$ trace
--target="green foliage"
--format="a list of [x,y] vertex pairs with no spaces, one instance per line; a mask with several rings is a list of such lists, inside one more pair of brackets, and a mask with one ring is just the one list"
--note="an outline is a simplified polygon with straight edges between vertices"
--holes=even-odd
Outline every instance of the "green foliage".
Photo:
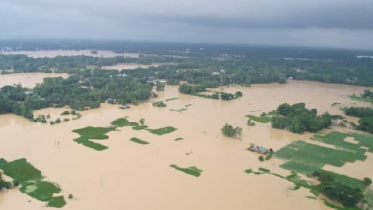
[[352,100],[355,100],[360,101],[373,103],[373,97],[371,98],[372,97],[367,97],[352,95],[351,95],[348,97]]
[[342,182],[338,182],[334,177],[334,176],[328,173],[321,172],[318,177],[316,177],[320,182],[320,183],[317,187],[319,191],[320,192],[324,194],[329,198],[336,201],[341,202],[344,206],[349,207],[355,207],[355,205],[359,203],[364,197],[360,189],[356,189],[347,185],[341,183],[344,183]]
[[285,103],[279,106],[276,111],[281,115],[279,116],[273,116],[271,122],[273,128],[277,128],[282,129],[286,128],[292,132],[297,133],[302,133],[306,131],[312,132],[316,132],[331,125],[332,116],[328,112],[320,116],[317,116],[317,110],[315,109],[310,110],[306,109],[304,103],[299,103],[292,105]]
[[179,98],[170,98],[165,100],[166,102],[176,100]]
[[149,142],[147,142],[135,137],[134,137],[130,139],[130,141],[140,144],[147,145],[145,144],[149,144]]
[[260,161],[264,161],[264,157],[263,156],[259,156],[258,158]]
[[355,129],[365,131],[373,134],[373,108],[367,107],[350,107],[344,109],[345,114],[348,115],[357,117],[361,118],[363,118],[359,120],[359,125],[355,127],[357,128]]
[[198,167],[192,166],[187,168],[183,168],[178,166],[174,164],[173,164],[171,165],[170,166],[170,167],[175,168],[177,170],[181,171],[185,173],[193,176],[198,177],[201,175],[202,171],[203,170],[196,168]]
[[370,178],[366,177],[363,179],[364,184],[367,186],[368,186],[372,184],[372,180]]
[[66,202],[63,196],[56,196],[58,197],[54,197],[48,202],[47,206],[50,207],[61,208],[66,205]]
[[241,136],[242,132],[242,128],[238,127],[235,128],[231,125],[229,125],[226,123],[221,130],[224,135],[228,137],[237,138],[239,138]]
[[264,116],[259,117],[252,115],[248,115],[245,117],[247,117],[252,120],[256,122],[263,123],[267,123],[271,121],[271,118]]
[[145,129],[152,133],[158,135],[162,135],[170,133],[176,131],[174,130],[178,130],[176,128],[169,126],[165,127],[156,129]]
[[153,102],[152,105],[156,107],[166,107],[167,105],[162,101],[156,101],[158,102]]
[[184,139],[185,138],[176,138],[175,141],[180,141]]
[[132,129],[135,130],[142,130],[147,128],[149,126],[144,125],[141,125],[137,126],[133,126]]
[[68,197],[68,199],[73,199],[73,195],[71,194],[69,194]]
[[317,171],[332,175],[337,181],[345,184],[353,188],[358,188],[363,190],[365,187],[363,181],[342,175],[327,171],[321,169],[327,164],[339,167],[343,166],[347,162],[353,162],[357,160],[366,160],[365,150],[359,151],[355,150],[339,149],[334,149],[308,143],[301,141],[295,141],[274,153],[275,156],[282,159],[286,161],[285,163],[280,166],[285,169],[307,175],[310,175]]
[[136,126],[140,125],[136,122],[131,122],[126,119],[128,118],[120,118],[112,122],[111,123],[111,124],[119,127],[128,126]]
[[[100,140],[108,139],[108,136],[106,135],[105,134],[116,129],[116,127],[93,127],[89,126],[89,127],[73,130],[73,132],[77,133],[81,136],[75,139],[74,140],[74,141],[85,146],[93,149],[97,151],[101,151],[107,149],[108,149],[108,147],[104,145],[91,141],[90,142],[91,139]],[[119,121],[118,124],[122,124],[122,121]]]
[[6,162],[3,158],[0,164],[0,169],[4,171],[5,174],[13,179],[14,186],[21,184],[22,186],[20,189],[21,192],[25,193],[34,198],[41,201],[48,202],[47,206],[62,208],[66,203],[63,196],[54,197],[53,194],[62,192],[58,185],[50,182],[43,181],[44,177],[42,175],[40,171],[33,166],[25,159],[20,159],[10,162]]
[[59,115],[70,115],[71,114],[70,111],[64,111]]

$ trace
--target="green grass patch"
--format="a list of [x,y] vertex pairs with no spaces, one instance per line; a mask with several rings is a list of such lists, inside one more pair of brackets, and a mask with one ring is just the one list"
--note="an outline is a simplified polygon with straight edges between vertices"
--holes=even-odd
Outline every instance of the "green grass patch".
[[252,120],[256,122],[263,123],[267,123],[271,121],[271,118],[269,117],[263,116],[265,117],[259,117],[252,115],[248,115],[245,117],[247,117]]
[[164,100],[166,101],[171,101],[179,99],[177,98],[170,98],[168,99]]
[[116,127],[93,127],[89,126],[89,127],[73,130],[73,132],[77,133],[81,136],[75,139],[74,140],[74,141],[85,146],[93,149],[97,151],[101,151],[107,149],[108,149],[108,147],[104,145],[91,141],[93,139],[98,140],[102,140],[110,138],[105,134],[116,129]]
[[355,100],[364,102],[368,102],[373,103],[373,99],[369,98],[365,98],[360,96],[352,95],[349,96],[349,97],[351,100]]
[[60,208],[61,208],[66,205],[66,202],[63,196],[56,196],[58,197],[53,197],[47,204],[47,206],[51,207]]
[[184,139],[185,138],[177,138],[173,141],[180,141]]
[[365,187],[363,181],[343,175],[339,174],[329,171],[321,170],[326,164],[334,166],[339,167],[343,166],[346,162],[353,162],[357,160],[366,160],[365,150],[359,148],[356,150],[336,149],[324,147],[318,145],[312,144],[302,141],[296,141],[276,151],[274,155],[278,158],[285,160],[286,162],[279,166],[288,170],[304,174],[309,176],[312,172],[317,171],[332,174],[337,182],[343,183],[353,188],[358,188],[364,191]]
[[19,181],[20,183],[24,183],[33,180],[39,180],[43,179],[42,175],[40,170],[37,169],[28,162],[27,161],[27,160],[23,158],[24,159],[20,159],[10,162],[6,162],[6,160],[2,159],[0,166],[1,169],[3,170],[4,174],[10,177],[15,180]]
[[[373,135],[360,134],[356,133],[346,133],[336,132],[332,132],[327,134],[324,137],[320,136],[315,137],[317,138],[312,138],[312,140],[314,140],[329,144],[346,149],[352,150],[359,154],[361,154],[365,153],[365,149],[360,148],[363,147],[367,147],[369,152],[373,153]],[[358,142],[357,144],[344,141],[345,137],[352,137]]]
[[126,119],[128,118],[120,118],[116,120],[112,122],[111,123],[111,124],[119,127],[130,126],[137,126],[140,124],[136,122],[131,122]]
[[176,131],[174,130],[178,130],[176,128],[169,126],[165,127],[156,129],[145,129],[152,133],[158,135],[162,135],[170,133]]
[[140,144],[147,145],[145,144],[149,144],[149,142],[147,142],[138,138],[134,137],[130,139],[130,141]]
[[201,175],[202,171],[203,170],[196,168],[198,167],[193,166],[186,168],[182,168],[174,164],[170,165],[170,167],[175,168],[177,170],[181,171],[185,173],[193,176],[198,177]]
[[10,162],[8,162],[3,159],[1,159],[0,169],[3,170],[4,174],[10,177],[14,180],[19,181],[22,186],[19,190],[23,193],[27,194],[32,197],[40,201],[51,203],[50,207],[55,207],[62,208],[66,203],[63,196],[54,197],[53,194],[56,193],[60,193],[61,191],[60,187],[56,184],[49,182],[43,181],[44,177],[42,175],[40,171],[33,166],[25,159],[20,159]]
[[142,130],[148,128],[148,126],[144,125],[140,125],[132,127],[133,130]]

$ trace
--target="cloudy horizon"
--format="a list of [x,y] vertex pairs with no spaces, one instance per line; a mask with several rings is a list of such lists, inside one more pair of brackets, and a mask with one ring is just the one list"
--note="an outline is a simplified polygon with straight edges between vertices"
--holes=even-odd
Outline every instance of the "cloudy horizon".
[[36,0],[32,1],[24,0],[1,0],[0,6],[0,38],[31,39],[114,39],[144,41],[183,42],[193,42],[266,45],[345,48],[373,50],[373,1],[365,0],[348,1],[344,0],[304,0],[300,1],[288,0],[269,0],[261,2],[250,0],[221,0],[217,2],[210,0],[199,0],[180,1],[164,0],[155,2],[148,0],[128,1],[108,0],[104,1],[98,0],[87,1],[77,0]]

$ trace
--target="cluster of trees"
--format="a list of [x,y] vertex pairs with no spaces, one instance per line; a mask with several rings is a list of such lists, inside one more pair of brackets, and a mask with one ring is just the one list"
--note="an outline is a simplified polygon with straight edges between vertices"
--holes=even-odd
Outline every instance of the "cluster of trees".
[[153,102],[152,105],[156,107],[166,107],[167,105],[162,101],[155,101],[157,102]]
[[[355,189],[351,187],[337,181],[335,179],[333,175],[329,173],[315,171],[310,175],[316,178],[320,181],[320,183],[317,187],[318,191],[326,196],[331,199],[337,201],[341,203],[346,207],[354,207],[358,204],[363,200],[364,196],[360,189],[358,188]],[[368,178],[364,178],[364,182],[367,186],[371,184],[371,180]]]
[[373,133],[373,109],[368,107],[348,107],[350,108],[345,108],[344,111],[345,114],[348,115],[361,118],[359,121],[359,125],[356,126],[356,129],[359,130],[365,131],[371,133]]
[[228,137],[237,138],[239,138],[242,134],[242,128],[238,127],[236,127],[234,128],[233,126],[226,123],[221,129],[221,130],[223,134],[224,135]]
[[271,122],[273,128],[277,128],[284,129],[286,128],[292,132],[297,133],[302,133],[305,131],[316,132],[324,128],[326,128],[332,124],[332,116],[328,113],[318,116],[317,114],[317,110],[313,109],[309,110],[305,108],[305,103],[298,103],[291,105],[284,103],[279,106],[276,111],[280,114],[272,117]]
[[66,79],[60,77],[54,78],[45,78],[42,83],[37,85],[33,90],[32,94],[27,94],[28,89],[24,88],[19,85],[9,86],[5,86],[0,89],[0,114],[7,113],[12,113],[23,116],[29,119],[33,119],[33,111],[47,107],[62,107],[66,105],[75,110],[85,110],[87,107],[92,108],[99,108],[100,104],[109,98],[116,99],[117,103],[123,104],[128,103],[136,103],[147,100],[151,96],[152,90],[152,84],[140,79],[133,77],[111,77],[110,72],[103,71],[96,71],[93,75],[84,71],[80,73],[82,75],[73,75]]
[[372,92],[369,90],[364,90],[364,92],[360,95],[364,98],[368,98],[373,99],[373,92]]

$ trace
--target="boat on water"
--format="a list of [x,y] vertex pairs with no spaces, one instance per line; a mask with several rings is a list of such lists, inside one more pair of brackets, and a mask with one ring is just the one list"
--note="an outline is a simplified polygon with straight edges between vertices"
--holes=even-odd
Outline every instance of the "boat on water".
[[253,145],[252,145],[247,149],[250,151],[256,152],[260,154],[266,154],[270,152],[269,150],[261,146]]

